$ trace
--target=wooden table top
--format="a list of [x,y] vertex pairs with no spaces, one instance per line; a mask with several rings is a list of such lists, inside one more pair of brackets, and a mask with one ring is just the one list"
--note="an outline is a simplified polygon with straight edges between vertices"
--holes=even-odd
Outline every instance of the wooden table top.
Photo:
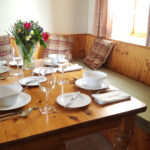
[[[27,118],[21,118],[4,121],[0,123],[0,144],[32,137],[37,136],[49,134],[50,135],[56,133],[60,133],[67,129],[75,127],[84,126],[89,125],[97,121],[104,121],[109,119],[113,119],[116,117],[120,117],[125,115],[136,114],[142,112],[146,110],[146,105],[140,101],[133,97],[129,100],[124,101],[106,105],[102,106],[97,104],[93,101],[87,106],[79,109],[68,109],[64,108],[58,104],[57,104],[56,99],[61,93],[61,85],[56,85],[55,89],[50,93],[50,97],[49,101],[52,105],[56,107],[57,111],[56,113],[46,115],[42,115],[38,110],[33,111]],[[37,106],[40,107],[45,100],[45,93],[40,90],[39,87],[31,87],[33,88],[28,88],[25,92],[31,95],[32,99],[30,103],[19,109],[24,109]],[[71,81],[73,81],[72,77],[82,78],[83,70],[79,71],[69,72],[65,73],[65,78]],[[71,83],[65,85],[64,89],[65,93],[69,92],[73,92],[77,90],[76,86]],[[5,84],[12,83],[20,78],[10,76],[6,79],[0,81],[0,85]],[[31,71],[24,71],[24,76],[31,76]],[[81,93],[84,93],[90,96],[90,93],[85,90],[81,90]],[[57,73],[57,79],[60,79],[61,74]],[[1,115],[4,112],[0,112]]]

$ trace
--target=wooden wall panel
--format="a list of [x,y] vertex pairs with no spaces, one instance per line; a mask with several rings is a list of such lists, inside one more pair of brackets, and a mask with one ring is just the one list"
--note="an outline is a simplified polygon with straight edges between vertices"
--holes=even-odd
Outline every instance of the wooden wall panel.
[[96,38],[95,36],[87,34],[86,39],[86,43],[85,52],[86,56],[89,54],[92,48],[94,41]]
[[68,36],[72,36],[74,38],[73,53],[73,58],[84,58],[86,54],[85,55],[86,50],[85,52],[86,40],[86,34],[76,34],[72,35],[68,35]]
[[126,43],[118,41],[115,41],[115,45],[109,58],[108,59],[107,64],[106,66],[111,69],[117,72],[127,76],[136,80],[144,83],[148,85],[150,85],[150,78],[147,77],[150,75],[150,69],[147,68],[150,68],[149,61],[150,63],[150,48],[142,46]]
[[[150,85],[150,49],[149,47],[141,46],[133,44],[123,42],[112,40],[115,44],[113,49],[105,64],[106,67],[114,71],[124,75],[141,82],[145,84]],[[85,54],[88,55],[92,47],[94,41],[96,37],[92,35],[87,35],[86,40],[87,38],[86,43]]]

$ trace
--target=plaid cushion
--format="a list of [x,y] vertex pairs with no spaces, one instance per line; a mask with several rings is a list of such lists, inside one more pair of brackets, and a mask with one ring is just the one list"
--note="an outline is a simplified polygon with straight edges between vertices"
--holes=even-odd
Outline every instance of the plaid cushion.
[[72,54],[73,42],[73,40],[74,42],[73,37],[66,36],[62,35],[50,34],[50,38],[47,43],[47,47],[44,51],[44,57],[46,57],[50,54],[58,53],[60,50],[62,54],[67,54],[70,61],[71,59],[72,61]]
[[92,69],[98,69],[104,62],[105,64],[105,62],[111,51],[113,47],[114,43],[114,42],[100,38],[96,38],[92,47],[92,49],[88,56],[86,56],[85,60],[84,58],[84,63],[90,67]]
[[0,60],[11,60],[12,58],[12,50],[10,44],[10,39],[9,35],[3,35],[5,36],[0,36]]

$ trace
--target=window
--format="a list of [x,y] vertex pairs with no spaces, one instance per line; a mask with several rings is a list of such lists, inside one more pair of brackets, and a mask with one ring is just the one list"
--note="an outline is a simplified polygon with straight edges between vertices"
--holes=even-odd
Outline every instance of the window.
[[149,7],[149,0],[110,0],[109,9],[108,11],[112,14],[112,37],[111,35],[112,39],[114,39],[132,43],[143,45],[145,45],[146,41],[147,27],[148,23]]
[[131,34],[131,36],[141,37],[142,38],[146,38],[147,29],[148,21],[148,16],[149,4],[149,0],[135,0],[134,12],[133,21],[133,26]]

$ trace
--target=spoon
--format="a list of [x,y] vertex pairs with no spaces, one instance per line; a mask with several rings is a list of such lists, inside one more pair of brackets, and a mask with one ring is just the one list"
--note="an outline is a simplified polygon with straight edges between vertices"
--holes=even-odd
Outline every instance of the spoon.
[[37,107],[31,107],[33,108],[29,108],[23,111],[20,115],[22,117],[26,117],[34,110],[40,109]]
[[31,107],[33,108],[24,109],[26,110],[15,112],[16,113],[11,112],[13,113],[4,114],[3,116],[1,115],[0,121],[5,121],[6,120],[15,118],[20,117],[26,117],[34,110],[40,109],[37,107]]

